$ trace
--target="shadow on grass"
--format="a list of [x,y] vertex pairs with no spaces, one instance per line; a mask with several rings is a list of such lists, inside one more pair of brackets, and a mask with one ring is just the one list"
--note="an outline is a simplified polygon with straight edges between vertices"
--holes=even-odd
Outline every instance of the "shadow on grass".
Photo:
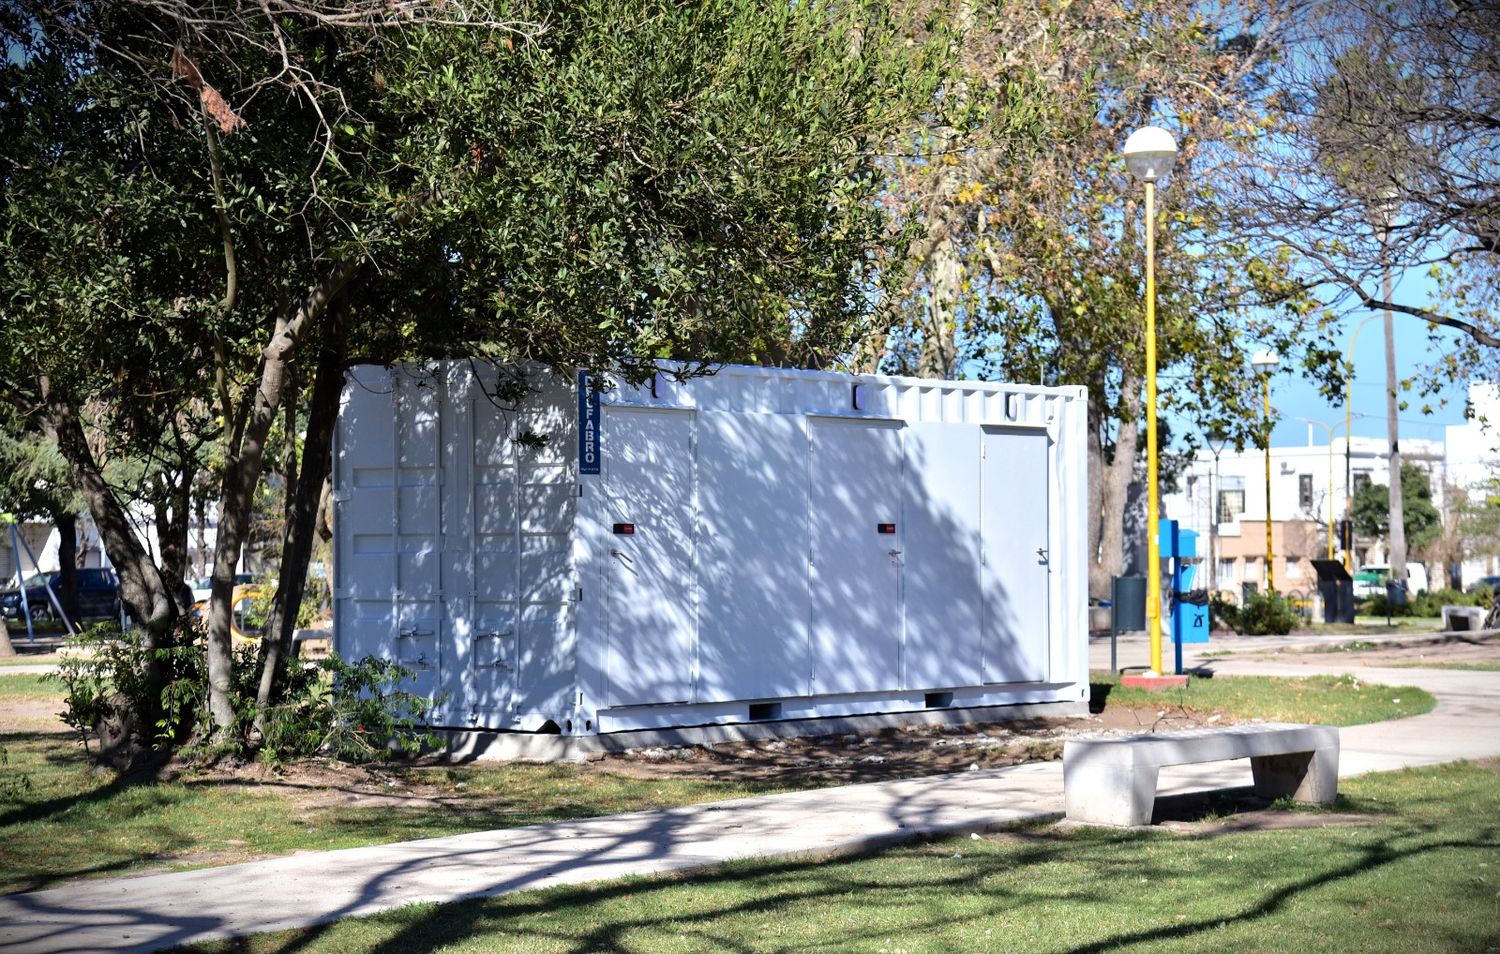
[[[838,858],[816,862],[738,863],[684,878],[632,879],[597,887],[559,888],[501,898],[473,899],[426,910],[374,916],[398,925],[394,933],[362,949],[384,954],[444,948],[498,933],[512,949],[543,946],[581,952],[649,949],[652,936],[671,937],[678,947],[748,952],[820,946],[790,937],[773,945],[755,929],[766,925],[766,916],[814,919],[841,906],[900,911],[900,937],[920,947],[944,930],[983,918],[1045,920],[1052,904],[1102,905],[1118,900],[1119,893],[1104,887],[1081,893],[1065,884],[1050,888],[1020,872],[1059,862],[1082,862],[1110,883],[1159,882],[1181,874],[1167,863],[1151,864],[1146,853],[1129,851],[1131,844],[1153,841],[1153,835],[1095,830],[1069,836],[1034,832],[1005,837],[1015,848],[1004,853],[956,861],[952,872],[937,875],[924,871],[908,880],[883,877],[859,858]],[[1354,857],[1276,888],[1248,889],[1214,916],[1133,931],[1113,931],[1069,949],[1100,953],[1158,941],[1191,940],[1233,924],[1252,923],[1275,916],[1300,896],[1353,878],[1374,875],[1401,861],[1452,849],[1493,850],[1500,845],[1500,834],[1490,828],[1474,839],[1434,838],[1428,826],[1408,825],[1390,836],[1353,847]],[[330,936],[332,923],[298,933],[279,945],[242,938],[216,944],[212,950],[285,954],[350,943]],[[841,918],[835,945],[843,950],[890,940],[893,932],[877,918]],[[979,897],[974,913],[942,914],[955,896]],[[1476,939],[1464,936],[1447,949],[1462,949]],[[630,913],[619,917],[612,908],[627,904]],[[715,923],[744,917],[753,923]]]

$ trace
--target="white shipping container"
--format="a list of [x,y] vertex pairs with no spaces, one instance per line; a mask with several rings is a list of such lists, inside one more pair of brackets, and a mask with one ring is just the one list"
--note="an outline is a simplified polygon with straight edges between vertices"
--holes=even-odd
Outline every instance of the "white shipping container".
[[534,369],[523,375],[455,361],[425,368],[358,367],[347,377],[335,447],[335,646],[346,659],[372,655],[399,661],[417,674],[416,691],[435,699],[434,726],[588,736],[632,730],[1027,704],[1077,704],[1087,699],[1085,390],[740,367],[679,383],[664,372],[639,388],[608,381],[606,390]]

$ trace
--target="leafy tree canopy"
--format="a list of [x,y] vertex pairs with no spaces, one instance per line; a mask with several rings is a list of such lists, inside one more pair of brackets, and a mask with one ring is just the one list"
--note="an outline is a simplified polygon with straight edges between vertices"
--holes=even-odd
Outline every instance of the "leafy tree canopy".
[[[1403,523],[1408,544],[1412,549],[1420,549],[1437,538],[1442,532],[1441,517],[1433,503],[1430,482],[1425,470],[1414,464],[1403,461],[1401,470],[1403,511]],[[1358,489],[1353,499],[1353,519],[1356,532],[1365,536],[1384,537],[1389,533],[1390,524],[1389,487],[1384,484],[1366,484]]]

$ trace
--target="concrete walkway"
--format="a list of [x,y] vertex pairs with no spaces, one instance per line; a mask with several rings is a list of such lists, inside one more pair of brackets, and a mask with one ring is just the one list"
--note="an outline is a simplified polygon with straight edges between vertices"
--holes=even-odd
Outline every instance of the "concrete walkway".
[[[1062,813],[1062,765],[1052,762],[920,779],[850,786],[530,827],[288,857],[210,869],[105,881],[87,881],[47,891],[0,897],[0,952],[141,951],[265,930],[303,927],[420,901],[446,901],[635,875],[688,870],[730,859],[811,856],[875,848],[925,834],[974,832]],[[1341,730],[1340,776],[1466,758],[1500,756],[1500,672],[1358,669],[1361,679],[1425,687],[1440,698],[1435,712],[1411,719]],[[1249,785],[1248,762],[1163,770],[1159,792],[1166,795],[1206,787]],[[1216,672],[1309,675],[1310,668],[1212,661]],[[1340,672],[1350,660],[1332,657],[1320,671]]]

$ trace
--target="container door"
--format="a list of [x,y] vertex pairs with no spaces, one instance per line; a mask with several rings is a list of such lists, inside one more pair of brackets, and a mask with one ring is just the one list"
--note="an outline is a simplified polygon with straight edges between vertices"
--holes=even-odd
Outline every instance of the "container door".
[[473,724],[494,728],[510,728],[512,697],[515,690],[519,573],[517,552],[519,524],[516,449],[511,437],[513,415],[497,410],[486,395],[471,393],[468,409],[473,441],[471,485],[473,582],[469,640],[458,642],[467,665],[465,699]]
[[436,698],[441,677],[442,574],[440,570],[439,432],[440,393],[432,381],[405,374],[395,374],[396,442],[395,584],[396,661],[415,673],[415,684],[409,687],[415,694]]
[[985,681],[989,683],[1038,682],[1048,679],[1050,654],[1049,605],[1049,517],[1048,474],[1049,436],[1045,431],[987,428],[984,434],[981,538],[985,573]]
[[694,414],[686,411],[611,407],[604,409],[603,429],[607,440],[601,486],[606,514],[608,583],[606,677],[608,707],[690,702],[693,679],[696,629],[694,585]]
[[900,688],[901,598],[901,512],[903,456],[901,424],[814,418],[811,423],[811,529],[812,597],[816,694],[865,692]]

